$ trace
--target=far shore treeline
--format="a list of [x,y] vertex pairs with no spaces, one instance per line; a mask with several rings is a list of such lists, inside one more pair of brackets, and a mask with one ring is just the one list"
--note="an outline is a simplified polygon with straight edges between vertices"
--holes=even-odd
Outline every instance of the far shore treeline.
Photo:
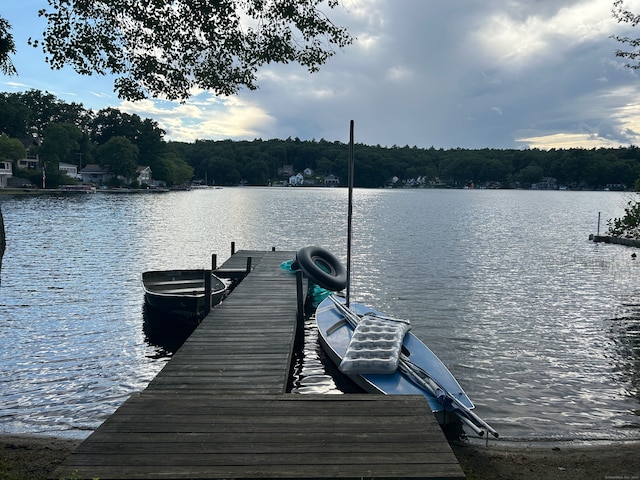
[[[305,183],[322,184],[325,177],[332,174],[339,178],[341,186],[346,184],[348,148],[344,142],[321,140],[302,141],[296,138],[244,141],[220,140],[200,140],[190,143],[166,141],[164,132],[155,121],[109,108],[95,112],[76,103],[67,103],[46,92],[32,90],[21,93],[0,93],[0,160],[16,160],[36,154],[45,167],[48,187],[69,182],[58,169],[60,161],[76,165],[98,164],[120,178],[131,178],[138,165],[150,166],[154,179],[173,185],[205,181],[210,185],[273,185],[288,181],[292,174],[307,172]],[[359,187],[413,186],[461,188],[466,186],[502,188],[632,189],[640,175],[640,147],[585,149],[445,149],[355,144],[356,168],[355,185]],[[14,172],[14,176],[23,176],[37,185],[41,172]]]

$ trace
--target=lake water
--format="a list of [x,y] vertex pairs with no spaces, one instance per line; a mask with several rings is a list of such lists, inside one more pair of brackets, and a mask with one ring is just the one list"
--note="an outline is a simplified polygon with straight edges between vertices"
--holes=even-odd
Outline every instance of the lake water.
[[[477,406],[477,413],[490,422],[506,441],[584,441],[640,439],[640,259],[632,259],[633,248],[588,242],[588,234],[596,233],[599,211],[604,232],[606,219],[621,216],[631,194],[608,192],[449,190],[355,190],[352,289],[353,299],[412,322],[414,332],[428,344],[451,370]],[[142,270],[209,267],[212,252],[221,264],[230,254],[231,241],[237,249],[294,250],[306,245],[321,245],[346,260],[346,189],[225,188],[143,195],[29,196],[0,196],[8,241],[0,282],[0,432],[49,434],[84,438],[133,393],[142,390],[169,358],[165,349],[149,340],[143,329],[143,293],[139,278]],[[297,392],[338,393],[319,362],[311,324]]]

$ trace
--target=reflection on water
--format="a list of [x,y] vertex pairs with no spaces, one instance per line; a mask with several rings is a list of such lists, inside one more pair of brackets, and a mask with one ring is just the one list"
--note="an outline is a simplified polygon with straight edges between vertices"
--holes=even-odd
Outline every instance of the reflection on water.
[[315,317],[307,317],[304,324],[304,337],[301,352],[296,352],[293,371],[293,386],[290,392],[304,394],[341,394],[333,379],[326,371],[325,364],[327,360],[318,344],[318,333],[315,324]]
[[363,393],[362,389],[342,374],[326,355],[318,341],[318,332],[314,315],[307,315],[304,324],[304,338],[302,343],[301,352],[296,353],[293,368],[293,385],[290,392],[301,394],[326,394]]
[[145,302],[143,305],[143,331],[145,335],[145,340],[150,346],[157,347],[157,351],[153,357],[158,359],[171,357],[183,344],[198,326],[198,322],[193,319],[193,315],[188,318],[184,318],[180,313],[167,313],[152,308]]
[[[598,212],[606,219],[622,215],[628,198],[626,194],[597,192],[535,192],[515,191],[355,190],[352,298],[411,321],[414,332],[444,361],[476,404],[479,415],[497,428],[506,440],[609,439],[640,438],[639,328],[640,306],[640,261],[632,259],[629,247],[591,243],[586,238],[595,231]],[[130,395],[143,389],[178,347],[178,336],[159,336],[144,313],[140,273],[146,270],[209,268],[213,252],[224,262],[234,241],[238,249],[295,250],[306,245],[319,245],[346,259],[346,189],[235,188],[198,190],[154,195],[96,195],[76,197],[0,197],[7,236],[0,291],[0,432],[83,435],[95,428]],[[348,392],[319,349],[312,319],[305,326],[306,342],[298,365],[295,392]]]
[[[639,400],[639,404],[635,410],[635,415],[640,415],[640,304],[623,304],[619,316],[611,320],[610,333],[617,355],[612,355],[612,360],[614,364],[614,373],[619,376],[619,384],[629,386],[621,392],[621,396],[632,396]],[[638,425],[634,422],[629,422],[626,418],[621,420],[621,428],[637,429]]]

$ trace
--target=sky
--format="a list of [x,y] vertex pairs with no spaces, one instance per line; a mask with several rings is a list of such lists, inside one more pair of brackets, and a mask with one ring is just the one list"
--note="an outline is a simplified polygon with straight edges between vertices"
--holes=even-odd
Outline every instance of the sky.
[[[18,53],[12,59],[19,76],[0,76],[0,92],[19,92],[36,89],[52,93],[59,99],[96,110],[111,107],[157,121],[169,140],[192,142],[198,139],[223,140],[285,139],[349,141],[349,120],[355,121],[355,142],[369,145],[450,148],[592,148],[640,145],[640,71],[630,70],[614,51],[623,46],[610,37],[614,34],[640,37],[640,28],[619,24],[611,17],[612,0],[457,0],[453,1],[403,0],[342,0],[338,9],[323,8],[335,24],[345,26],[356,39],[353,44],[339,51],[315,74],[298,65],[269,65],[258,71],[258,91],[242,90],[234,97],[218,97],[206,91],[197,91],[184,103],[149,99],[135,103],[118,99],[110,77],[79,75],[69,68],[54,72],[46,63],[42,51],[27,45],[28,37],[39,38],[46,25],[36,12],[47,5],[46,0],[0,0],[0,14],[11,23]],[[640,14],[640,0],[626,0],[626,6]]]

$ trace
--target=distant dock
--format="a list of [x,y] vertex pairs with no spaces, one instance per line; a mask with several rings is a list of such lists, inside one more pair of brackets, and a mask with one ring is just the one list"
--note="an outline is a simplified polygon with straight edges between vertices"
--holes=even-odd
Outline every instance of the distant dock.
[[640,247],[640,240],[625,237],[609,236],[610,235],[591,234],[588,239],[597,243],[606,243],[617,244],[627,246],[636,247],[636,248]]
[[239,479],[258,478],[390,478],[465,479],[464,474],[423,396],[388,396],[367,394],[309,395],[287,393],[296,334],[301,317],[301,277],[279,267],[281,263],[294,257],[294,252],[242,251],[233,254],[217,271],[243,277],[226,300],[214,308],[144,391],[131,397],[73,452],[54,473],[54,478],[144,479],[159,478]]

